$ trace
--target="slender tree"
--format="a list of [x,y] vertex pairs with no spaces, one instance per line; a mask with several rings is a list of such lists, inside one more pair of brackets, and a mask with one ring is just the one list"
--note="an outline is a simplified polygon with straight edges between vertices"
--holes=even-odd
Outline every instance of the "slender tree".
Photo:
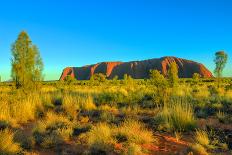
[[215,53],[215,57],[214,61],[216,65],[216,67],[214,71],[215,74],[218,80],[218,86],[219,88],[220,79],[222,75],[222,72],[224,68],[226,63],[227,63],[228,55],[224,52],[226,51],[219,51]]
[[175,87],[177,85],[179,77],[178,76],[178,67],[175,61],[173,61],[170,65],[170,67],[168,71],[168,80],[171,87]]
[[19,34],[19,35],[16,41],[13,43],[11,51],[12,53],[12,57],[11,61],[12,67],[11,74],[12,78],[15,82],[17,90],[19,88],[27,89],[25,88],[32,88],[36,83],[37,82],[42,80],[43,76],[42,77],[43,64],[38,48],[34,45],[33,45],[31,40],[30,39],[28,34],[24,31]]

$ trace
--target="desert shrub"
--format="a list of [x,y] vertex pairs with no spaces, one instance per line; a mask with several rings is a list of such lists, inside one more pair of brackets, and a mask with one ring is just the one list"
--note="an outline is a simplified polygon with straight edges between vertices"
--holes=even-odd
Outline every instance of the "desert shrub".
[[107,104],[108,105],[115,106],[118,104],[116,103],[120,103],[124,102],[126,96],[122,93],[120,92],[116,92],[112,91],[112,92],[107,91],[103,91],[103,92],[97,95],[96,95],[94,99],[97,105],[103,105]]
[[93,97],[89,95],[86,95],[81,97],[80,95],[77,99],[79,101],[77,101],[79,105],[81,110],[92,110],[96,109],[96,105],[94,103]]
[[13,121],[15,125],[16,124],[21,123],[25,123],[30,120],[34,120],[36,118],[37,108],[41,106],[43,106],[42,105],[39,94],[32,93],[31,94],[27,94],[27,96],[22,95],[18,94],[13,94],[16,96],[10,95],[9,94],[8,98],[1,102],[0,107],[0,120],[6,120],[10,122]]
[[170,129],[173,130],[183,131],[192,130],[196,127],[196,121],[194,116],[193,107],[188,103],[186,101],[176,100],[177,101],[172,101],[163,107],[160,112],[155,118],[155,121],[159,121],[157,122],[162,124],[161,125],[160,127],[162,130],[162,128],[170,130]]
[[10,123],[8,121],[4,120],[0,120],[0,130],[3,130],[10,127]]
[[92,75],[90,79],[91,86],[92,85],[97,85],[97,86],[106,82],[107,81],[106,77],[107,76],[101,73],[97,73],[93,75]]
[[45,118],[37,123],[37,124],[34,130],[33,129],[33,134],[36,143],[45,148],[49,148],[54,147],[66,140],[67,140],[71,137],[73,133],[73,128],[72,130],[73,124],[73,123],[68,120],[65,116],[54,114],[56,113],[48,112]]
[[96,153],[102,152],[107,153],[114,151],[116,143],[122,144],[126,149],[126,153],[132,152],[131,153],[131,154],[136,153],[134,154],[142,152],[140,145],[145,144],[150,144],[157,141],[156,140],[152,132],[146,128],[143,124],[137,121],[133,120],[126,120],[118,126],[110,126],[104,123],[105,124],[102,123],[98,124],[91,129],[88,134],[88,143],[90,147],[90,149]]
[[118,108],[113,106],[105,105],[100,105],[102,106],[98,106],[98,110],[111,112],[114,113],[118,113]]
[[112,128],[106,124],[99,123],[101,124],[98,124],[91,129],[88,134],[88,144],[92,153],[109,153],[109,152],[114,150],[114,145],[116,142],[112,135]]
[[14,155],[21,152],[21,149],[19,144],[15,142],[14,141],[14,133],[8,129],[4,129],[6,130],[1,130],[0,133],[0,154],[7,155]]
[[209,91],[211,96],[218,96],[220,93],[220,89],[215,86],[216,85],[212,85],[208,87]]
[[70,75],[69,75],[64,78],[64,82],[68,84],[68,85],[72,84],[76,81],[75,77],[73,77]]
[[108,122],[109,123],[117,121],[116,120],[115,116],[113,116],[115,115],[110,112],[105,111],[101,111],[99,121],[104,122]]
[[209,89],[205,86],[196,86],[198,87],[194,87],[192,90],[192,95],[194,98],[201,99],[207,99],[210,95]]
[[74,96],[70,94],[65,94],[62,99],[63,101],[61,102],[63,102],[62,106],[64,109],[66,113],[70,119],[75,119],[77,116],[77,110],[81,108],[80,107],[77,101],[78,101],[75,96]]
[[44,135],[43,138],[42,142],[40,144],[41,147],[46,149],[53,148],[59,145],[60,144],[62,144],[63,140],[58,133],[54,132],[51,133],[47,135]]
[[141,146],[137,145],[138,144],[131,143],[131,145],[130,143],[126,152],[127,155],[136,155],[143,154],[143,152]]
[[124,73],[123,79],[123,83],[126,85],[133,86],[135,83],[134,79],[129,75],[125,74]]
[[206,155],[208,155],[207,150],[205,149],[206,148],[201,145],[197,143],[192,145],[191,144],[191,148],[195,154]]
[[218,111],[216,114],[216,115],[220,122],[224,122],[226,118],[226,116],[224,112]]
[[152,143],[156,141],[155,137],[154,137],[152,132],[146,128],[143,124],[138,121],[132,120],[126,120],[117,128],[116,133],[116,139],[117,137],[120,142],[120,137],[124,137],[125,141],[126,142],[130,144],[130,143],[139,144],[147,144]]
[[174,135],[176,139],[176,141],[180,141],[181,140],[183,135],[182,136],[182,132],[180,132],[176,131],[175,133],[174,131]]
[[200,109],[196,111],[196,116],[199,118],[204,118],[208,117],[207,109],[203,108],[204,109]]
[[166,88],[168,84],[168,83],[164,76],[157,70],[150,70],[150,80],[151,84],[157,87],[158,88]]
[[89,130],[93,127],[92,126],[91,124],[85,124],[83,125],[79,125],[75,126],[73,130],[73,134],[74,136],[78,136],[89,131],[91,131]]
[[208,138],[208,133],[206,131],[202,130],[196,130],[195,135],[195,139],[196,143],[200,144],[205,147],[208,147],[210,143],[209,136]]
[[33,137],[29,136],[29,137],[23,132],[20,130],[19,130],[15,132],[14,137],[14,141],[18,143],[23,149],[31,150],[34,146],[34,141]]
[[201,130],[196,130],[194,138],[195,138],[195,142],[191,147],[194,152],[198,154],[207,155],[208,155],[207,150],[213,149],[216,147],[210,143],[212,143],[209,137],[209,135],[207,131]]

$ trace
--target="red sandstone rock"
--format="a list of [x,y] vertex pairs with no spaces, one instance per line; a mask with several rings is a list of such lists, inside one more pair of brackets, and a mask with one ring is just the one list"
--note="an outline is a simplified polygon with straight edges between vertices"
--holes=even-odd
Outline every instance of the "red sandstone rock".
[[149,78],[149,70],[151,69],[155,69],[159,70],[162,74],[166,76],[169,67],[171,62],[175,61],[178,66],[179,76],[181,78],[191,78],[194,73],[198,73],[203,77],[213,77],[212,73],[206,68],[203,64],[188,60],[174,57],[163,57],[159,59],[150,59],[141,61],[121,62],[106,62],[98,63],[93,65],[89,65],[81,67],[68,67],[64,69],[62,74],[60,78],[60,80],[64,80],[64,78],[68,75],[70,75],[78,80],[89,80],[92,75],[98,73],[102,73],[104,74],[110,79],[117,75],[121,80],[123,78],[124,74],[129,74],[132,78],[139,79]]

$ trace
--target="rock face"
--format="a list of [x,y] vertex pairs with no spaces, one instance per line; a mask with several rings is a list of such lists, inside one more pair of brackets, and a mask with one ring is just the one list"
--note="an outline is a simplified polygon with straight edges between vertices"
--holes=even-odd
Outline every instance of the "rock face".
[[60,80],[64,80],[65,77],[69,75],[76,78],[78,80],[89,80],[92,75],[97,73],[101,73],[106,74],[107,78],[111,79],[116,76],[120,79],[122,79],[125,73],[131,76],[132,78],[139,79],[149,78],[149,70],[154,69],[159,70],[162,74],[166,76],[171,62],[175,61],[178,66],[179,76],[181,78],[191,78],[194,73],[198,73],[199,74],[203,77],[213,77],[212,73],[202,64],[192,61],[184,59],[173,57],[161,57],[163,58],[155,59],[150,59],[141,61],[121,62],[103,62],[92,65],[89,65],[81,67],[68,67],[64,69],[62,74],[60,78]]

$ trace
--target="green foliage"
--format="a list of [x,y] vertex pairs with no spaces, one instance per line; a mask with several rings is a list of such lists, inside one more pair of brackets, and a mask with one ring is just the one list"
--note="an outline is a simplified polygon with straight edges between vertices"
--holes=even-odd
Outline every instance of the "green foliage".
[[70,75],[66,76],[64,79],[65,83],[67,83],[69,85],[75,82],[77,80],[75,78]]
[[218,89],[220,86],[220,79],[222,75],[222,72],[224,68],[226,63],[227,63],[228,55],[223,51],[219,51],[215,53],[215,58],[214,60],[216,67],[214,71],[215,75],[216,75],[218,84]]
[[165,105],[164,106],[158,115],[157,117],[156,115],[155,121],[158,121],[158,124],[160,124],[160,129],[178,131],[184,131],[193,130],[196,126],[196,120],[194,116],[193,108],[190,104],[185,101],[177,100],[178,101],[173,101]]
[[153,85],[159,88],[163,88],[167,86],[167,81],[163,75],[157,70],[150,70],[150,80]]
[[116,142],[113,136],[112,128],[106,124],[103,124],[101,123],[92,128],[88,134],[88,145],[89,145],[92,152],[95,153],[99,153],[101,152],[106,153],[114,150],[114,145]]
[[50,112],[48,112],[46,116],[43,120],[39,121],[34,129],[33,134],[35,140],[37,144],[44,148],[51,148],[55,147],[59,144],[68,139],[72,136],[73,128],[72,130],[73,125],[66,117],[62,115],[58,115],[54,113]]
[[194,81],[198,82],[201,77],[202,76],[198,73],[194,73],[192,78],[193,78]]
[[195,141],[199,144],[200,144],[205,147],[208,147],[210,143],[209,136],[208,138],[208,133],[206,131],[202,130],[197,130],[195,134]]
[[43,65],[38,48],[34,45],[32,43],[27,33],[23,31],[19,35],[17,39],[12,46],[12,57],[11,61],[12,65],[12,73],[11,75],[16,84],[16,88],[22,88],[26,89],[31,88],[35,86],[35,82],[41,81],[43,77],[42,75]]
[[175,87],[178,83],[178,78],[179,80],[178,73],[178,67],[175,61],[173,61],[170,65],[168,72],[168,78],[169,84],[171,87]]
[[127,147],[126,148],[123,152],[128,154],[141,153],[142,151],[140,146],[144,144],[151,144],[156,141],[156,140],[153,135],[152,131],[148,130],[143,124],[137,121],[131,120],[126,120],[118,126],[109,126],[108,124],[102,123],[98,124],[92,128],[88,134],[88,143],[90,147],[92,153],[106,153],[113,152],[115,149],[115,145],[118,144],[122,144]]
[[97,73],[93,75],[92,75],[90,79],[91,84],[94,85],[98,85],[103,83],[106,82],[107,78],[106,80],[106,75],[105,75],[101,73]]
[[[138,121],[132,120],[125,120],[116,130],[116,137],[125,137],[126,142],[130,144],[130,143],[137,144],[149,144],[157,141],[154,137],[152,131],[148,130],[143,124]],[[118,139],[119,141],[121,140],[119,139]]]
[[125,85],[133,85],[134,84],[134,80],[133,79],[130,75],[124,74],[123,81]]
[[220,78],[222,74],[222,72],[224,68],[226,63],[227,63],[228,55],[223,51],[219,51],[215,53],[215,57],[214,61],[216,65],[216,67],[214,71],[214,72],[218,78]]

